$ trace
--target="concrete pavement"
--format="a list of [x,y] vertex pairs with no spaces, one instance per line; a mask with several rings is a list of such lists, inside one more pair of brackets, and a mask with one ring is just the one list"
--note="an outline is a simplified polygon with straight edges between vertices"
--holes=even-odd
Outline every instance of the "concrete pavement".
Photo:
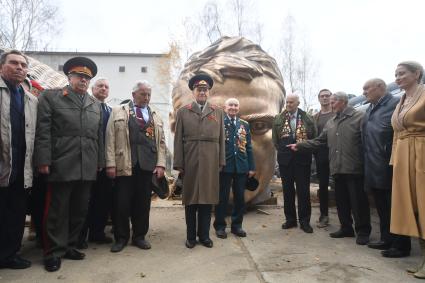
[[[313,207],[312,223],[314,230],[314,234],[307,234],[298,228],[282,231],[283,209],[278,206],[260,207],[270,215],[260,213],[255,209],[247,213],[244,220],[244,227],[248,234],[248,238],[238,238],[229,233],[229,237],[224,240],[216,238],[213,228],[210,235],[215,246],[211,249],[198,245],[191,251],[184,246],[185,236],[184,210],[178,201],[154,201],[151,213],[151,227],[148,238],[152,245],[152,250],[142,250],[130,245],[118,254],[109,253],[110,246],[91,244],[86,252],[86,259],[82,261],[62,260],[62,267],[58,272],[48,273],[43,268],[41,250],[35,248],[34,242],[23,241],[22,256],[33,261],[32,268],[24,270],[0,270],[0,282],[38,282],[42,283],[55,282],[387,282],[421,282],[404,272],[407,266],[416,264],[420,261],[419,248],[416,240],[412,240],[413,247],[412,256],[401,259],[388,259],[381,257],[379,251],[356,245],[354,238],[332,239],[327,235],[339,227],[335,209],[330,210],[331,226],[325,229],[318,229],[314,225],[318,217],[318,207]],[[372,239],[377,239],[377,218],[374,214]]]

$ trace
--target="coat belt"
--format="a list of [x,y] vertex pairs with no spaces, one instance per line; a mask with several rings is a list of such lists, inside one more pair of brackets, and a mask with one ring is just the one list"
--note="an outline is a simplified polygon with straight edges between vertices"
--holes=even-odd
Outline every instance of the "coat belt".
[[401,140],[406,138],[413,137],[424,137],[425,139],[425,133],[421,132],[403,132],[399,133],[397,138]]
[[183,138],[184,143],[185,142],[194,141],[201,141],[210,142],[214,142],[218,143],[219,142],[219,138],[207,137],[187,137]]

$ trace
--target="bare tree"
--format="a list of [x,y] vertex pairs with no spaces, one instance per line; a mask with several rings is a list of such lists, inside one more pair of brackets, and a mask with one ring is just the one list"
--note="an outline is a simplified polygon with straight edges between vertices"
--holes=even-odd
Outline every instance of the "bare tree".
[[245,27],[245,17],[246,15],[247,1],[241,0],[230,0],[230,2],[236,23],[237,29],[237,34],[238,36],[242,36],[244,35],[244,31],[243,30]]
[[46,48],[51,38],[59,31],[60,27],[58,20],[58,7],[50,3],[50,0],[0,0],[0,45],[4,47],[13,48],[21,50],[25,50],[41,48]]
[[202,14],[200,16],[200,22],[206,35],[207,35],[209,42],[212,43],[222,36],[220,25],[221,19],[220,21],[220,16],[217,2],[213,1],[210,1],[205,4]]
[[286,81],[286,85],[289,89],[288,90],[299,95],[303,106],[306,111],[310,110],[311,106],[315,103],[315,91],[318,69],[318,65],[312,55],[308,42],[305,38],[299,39],[296,35],[303,34],[297,30],[295,19],[289,14],[284,21],[283,34],[280,50],[282,58],[282,72]]

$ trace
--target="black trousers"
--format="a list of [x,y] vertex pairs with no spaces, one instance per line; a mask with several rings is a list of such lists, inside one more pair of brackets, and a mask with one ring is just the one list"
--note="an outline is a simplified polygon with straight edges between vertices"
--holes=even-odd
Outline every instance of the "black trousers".
[[23,174],[18,176],[15,182],[6,187],[1,187],[0,190],[0,262],[14,256],[20,249],[24,231],[26,212],[27,195],[24,188],[24,178]]
[[320,215],[323,216],[328,216],[329,202],[328,190],[329,184],[330,171],[329,166],[329,162],[327,161],[320,161],[316,160],[316,166],[317,174],[319,182],[319,188],[318,193],[320,208]]
[[84,225],[80,234],[79,241],[85,241],[87,238],[87,234],[89,240],[92,241],[100,240],[104,238],[105,234],[104,230],[107,224],[108,217],[112,210],[112,186],[113,182],[112,179],[108,178],[106,174],[106,170],[101,170],[97,175],[97,180],[93,184],[91,189],[88,213]]
[[92,185],[93,181],[71,181],[69,182],[52,182],[47,184],[46,204],[43,222],[43,243],[44,255],[46,259],[52,257],[60,257],[68,250],[76,245],[77,241],[85,220],[87,213],[90,193],[90,189]]
[[131,240],[136,241],[144,238],[148,231],[149,227],[149,218],[151,202],[152,187],[151,183],[152,177],[152,171],[141,170],[138,166],[134,166],[132,172],[132,176],[122,176],[116,178],[115,186],[113,196],[113,212],[114,236],[116,241],[123,240],[128,242],[130,235],[130,229],[129,220],[131,219],[132,228],[133,232]]
[[33,186],[31,192],[29,203],[31,214],[31,218],[35,228],[36,235],[37,241],[42,242],[43,222],[43,218],[45,206],[46,193],[47,189],[47,175],[37,175],[39,176],[34,176],[33,181]]
[[231,228],[241,228],[242,226],[243,216],[245,207],[244,194],[247,176],[247,174],[243,173],[239,174],[235,173],[220,172],[220,185],[219,200],[219,204],[215,206],[215,213],[214,228],[217,230],[224,230],[226,227],[226,222],[225,220],[227,207],[229,199],[230,189],[232,187],[233,197],[233,210],[231,218]]
[[370,217],[370,211],[368,199],[365,190],[364,190],[363,175],[351,174],[335,174],[335,194],[338,217],[341,224],[341,229],[344,231],[349,232],[353,231],[353,217],[354,219],[354,223],[356,234],[361,235],[370,235],[371,230]]
[[291,162],[288,166],[279,165],[280,173],[282,181],[284,202],[284,212],[287,222],[297,223],[297,216],[295,202],[295,193],[296,193],[298,204],[298,217],[300,224],[309,223],[311,216],[310,187],[310,183],[311,165],[302,165]]
[[381,241],[392,244],[392,247],[402,250],[411,251],[411,242],[409,236],[399,235],[394,234],[390,233],[391,206],[391,189],[371,188],[374,199],[375,204],[380,221],[380,233]]
[[209,239],[209,233],[211,221],[211,217],[212,205],[208,204],[194,204],[190,205],[185,205],[185,215],[187,230],[187,240],[195,241],[197,235],[200,241]]

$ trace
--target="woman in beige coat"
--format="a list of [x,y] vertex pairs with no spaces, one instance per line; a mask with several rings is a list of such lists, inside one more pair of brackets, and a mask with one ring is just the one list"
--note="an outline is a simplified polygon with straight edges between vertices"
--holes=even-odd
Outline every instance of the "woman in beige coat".
[[394,129],[394,139],[392,151],[391,162],[393,166],[393,180],[391,222],[391,233],[418,237],[423,255],[423,259],[418,267],[408,269],[408,272],[414,273],[414,277],[425,279],[425,160],[425,87],[421,82],[424,71],[422,66],[418,62],[407,61],[398,64],[395,72],[396,82],[405,92],[395,110],[392,117],[392,125]]

